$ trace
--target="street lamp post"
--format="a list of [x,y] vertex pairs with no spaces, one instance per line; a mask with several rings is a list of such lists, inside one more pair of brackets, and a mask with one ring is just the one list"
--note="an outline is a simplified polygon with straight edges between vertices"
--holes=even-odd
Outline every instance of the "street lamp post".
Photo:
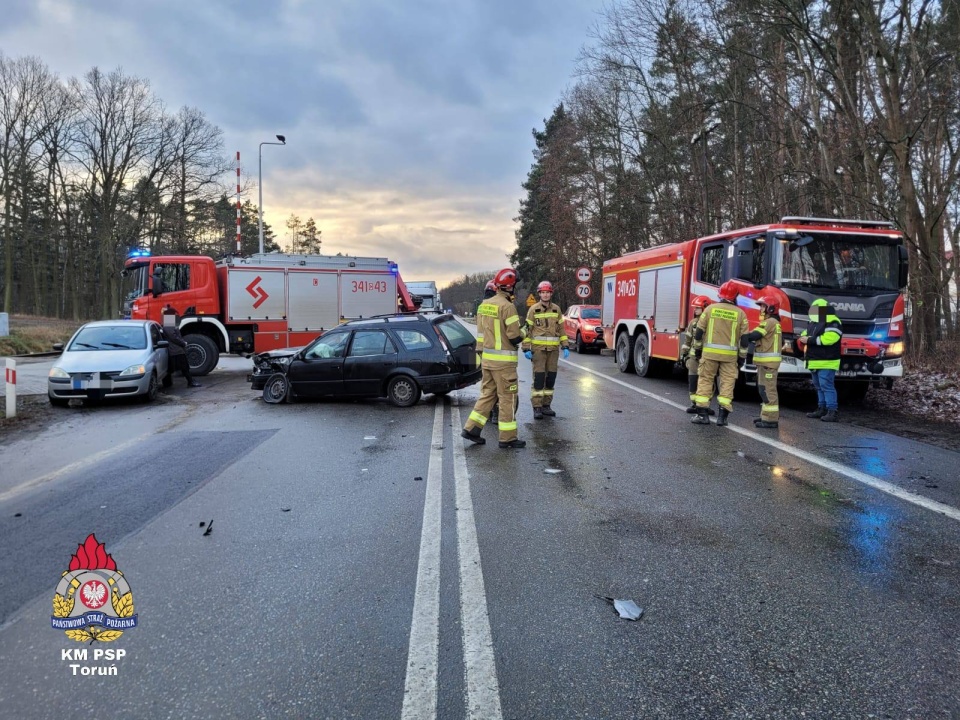
[[259,147],[258,178],[259,198],[259,253],[263,255],[264,249],[263,212],[262,172],[262,149],[263,145],[285,145],[285,136],[281,135],[276,135],[278,142],[260,142]]

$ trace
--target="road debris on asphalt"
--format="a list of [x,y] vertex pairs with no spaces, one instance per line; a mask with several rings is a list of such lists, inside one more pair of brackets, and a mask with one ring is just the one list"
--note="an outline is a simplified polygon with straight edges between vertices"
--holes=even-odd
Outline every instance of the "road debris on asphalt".
[[643,609],[636,604],[633,600],[616,599],[605,596],[596,595],[596,597],[605,601],[612,605],[618,613],[620,618],[634,621],[639,619],[643,613]]

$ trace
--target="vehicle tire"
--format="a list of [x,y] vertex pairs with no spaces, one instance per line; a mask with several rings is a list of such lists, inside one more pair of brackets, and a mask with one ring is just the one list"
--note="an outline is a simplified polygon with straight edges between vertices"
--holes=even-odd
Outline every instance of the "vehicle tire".
[[65,408],[69,406],[69,399],[65,399],[53,397],[48,394],[48,398],[50,405],[56,407]]
[[269,377],[264,387],[262,396],[264,401],[270,404],[275,404],[282,403],[286,398],[289,392],[289,383],[286,377],[283,373],[275,373]]
[[619,370],[623,373],[628,373],[634,371],[634,338],[630,336],[628,332],[622,331],[617,337],[615,348],[615,357]]
[[845,382],[837,385],[838,397],[841,402],[851,404],[859,404],[863,402],[870,386],[868,382]]
[[637,337],[634,343],[634,367],[636,374],[642,377],[653,376],[653,362],[650,356],[650,342],[649,338],[645,333],[641,332]]
[[408,407],[414,405],[419,401],[421,394],[421,389],[414,379],[405,375],[398,375],[391,379],[387,386],[387,397],[392,404],[398,407]]
[[153,402],[157,397],[160,385],[156,373],[152,371],[146,393],[141,398],[142,402],[147,403]]
[[216,366],[219,360],[219,351],[215,342],[207,336],[200,334],[185,335],[184,339],[187,344],[186,352],[192,376],[204,376],[210,373]]
[[586,351],[586,346],[582,339],[581,333],[578,331],[576,335],[575,347],[578,354],[584,354]]

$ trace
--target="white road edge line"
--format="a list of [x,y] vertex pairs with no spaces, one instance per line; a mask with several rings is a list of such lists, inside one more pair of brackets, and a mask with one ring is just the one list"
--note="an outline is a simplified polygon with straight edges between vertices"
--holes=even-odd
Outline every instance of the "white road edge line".
[[[942,514],[960,522],[960,509],[905,490],[893,484],[868,474],[810,453],[760,435],[756,433],[734,425],[727,425],[728,429],[782,451],[810,463],[814,464],[895,497],[928,510]],[[567,360],[566,364],[593,375],[626,388],[649,398],[681,410],[687,406],[633,386],[625,382]]]
[[440,572],[443,429],[444,404],[438,403],[435,413],[427,478],[416,584],[410,635],[402,715],[403,720],[435,720],[437,712]]
[[493,645],[486,600],[484,583],[463,440],[459,436],[458,430],[461,426],[459,407],[452,405],[453,448],[460,585],[461,612],[467,708],[467,719],[472,720],[501,720],[502,714]]

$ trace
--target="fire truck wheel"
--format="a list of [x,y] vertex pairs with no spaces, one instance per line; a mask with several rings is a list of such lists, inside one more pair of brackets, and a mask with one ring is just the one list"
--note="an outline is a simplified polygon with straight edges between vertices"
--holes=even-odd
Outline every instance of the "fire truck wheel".
[[642,377],[653,376],[653,363],[650,354],[650,342],[648,336],[641,332],[636,339],[634,345],[634,366],[636,374]]
[[219,351],[215,342],[207,336],[199,334],[192,334],[184,336],[187,347],[186,352],[192,376],[204,376],[210,373],[216,366],[219,360]]
[[285,375],[281,373],[275,373],[269,377],[263,390],[263,400],[270,404],[277,404],[283,402],[287,396],[288,392],[289,384]]
[[390,402],[398,407],[408,407],[417,403],[421,395],[421,391],[419,386],[414,379],[404,375],[400,375],[391,379],[387,386],[387,396]]
[[615,354],[616,360],[619,370],[623,373],[628,373],[634,370],[634,338],[630,336],[628,332],[624,331],[618,335],[615,346]]

